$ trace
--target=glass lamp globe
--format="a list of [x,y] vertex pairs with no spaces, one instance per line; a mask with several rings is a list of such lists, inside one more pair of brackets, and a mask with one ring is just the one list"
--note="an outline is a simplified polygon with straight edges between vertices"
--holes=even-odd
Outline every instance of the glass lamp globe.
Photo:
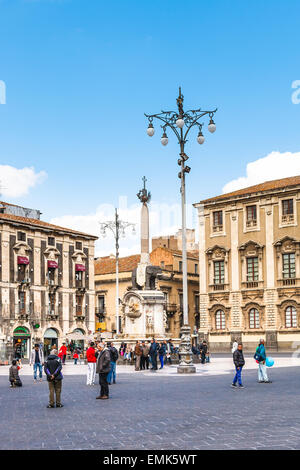
[[147,132],[148,136],[152,137],[154,135],[155,131],[154,127],[153,127],[152,123],[149,123],[149,125],[147,129]]
[[165,132],[164,132],[161,138],[161,142],[163,146],[166,146],[168,143],[168,138]]
[[184,124],[185,124],[183,119],[180,117],[179,117],[176,122],[176,126],[180,128],[183,128]]
[[201,131],[200,130],[197,138],[197,142],[200,144],[203,144],[205,140],[205,139]]
[[211,117],[208,127],[209,132],[214,133],[216,130],[216,126],[212,118]]

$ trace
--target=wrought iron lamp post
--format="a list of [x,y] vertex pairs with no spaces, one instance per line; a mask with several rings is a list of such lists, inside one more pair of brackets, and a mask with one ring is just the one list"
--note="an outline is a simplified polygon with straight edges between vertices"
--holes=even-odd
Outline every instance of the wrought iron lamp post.
[[185,154],[185,146],[189,132],[194,127],[198,127],[198,133],[197,140],[199,144],[203,144],[205,139],[202,132],[203,123],[199,122],[205,115],[209,116],[210,120],[208,126],[209,132],[214,133],[217,128],[213,120],[214,115],[217,110],[207,111],[200,109],[202,108],[184,111],[183,106],[184,97],[181,92],[181,88],[179,88],[179,95],[177,99],[177,103],[178,111],[161,111],[160,113],[151,115],[145,114],[149,123],[147,133],[151,138],[155,132],[153,124],[154,119],[157,119],[163,123],[161,126],[163,133],[161,139],[162,145],[166,146],[168,143],[167,129],[169,128],[173,131],[177,138],[180,148],[178,163],[180,170],[178,176],[181,180],[181,190],[182,230],[182,264],[183,286],[183,325],[181,329],[181,340],[179,350],[181,359],[177,371],[179,373],[192,373],[196,371],[192,358],[191,341],[191,329],[189,325],[188,314],[187,266],[186,239],[186,201],[185,174],[190,172],[191,168],[185,164],[189,157]]
[[105,238],[107,229],[108,229],[112,232],[115,239],[116,259],[116,297],[115,301],[116,317],[116,335],[119,335],[120,331],[119,324],[119,242],[120,236],[125,238],[125,231],[128,227],[132,227],[132,233],[135,234],[135,224],[127,222],[120,220],[117,209],[115,209],[115,220],[111,221],[100,223],[100,233]]

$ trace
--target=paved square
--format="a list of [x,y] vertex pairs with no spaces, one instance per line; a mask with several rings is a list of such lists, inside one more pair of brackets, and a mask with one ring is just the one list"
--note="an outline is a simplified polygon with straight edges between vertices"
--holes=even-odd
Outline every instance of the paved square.
[[[99,391],[98,386],[86,387],[84,375],[74,375],[74,370],[84,371],[84,365],[77,369],[67,364],[63,384],[62,401],[65,406],[61,409],[47,409],[48,397],[48,387],[46,381],[34,384],[31,375],[21,375],[24,386],[19,389],[10,389],[4,367],[1,371],[0,384],[1,425],[0,430],[0,449],[157,449],[193,450],[209,449],[300,449],[300,383],[298,366],[274,368],[270,371],[273,384],[257,384],[257,370],[245,370],[243,374],[245,389],[231,389],[232,374],[229,369],[220,374],[209,374],[209,365],[193,377],[146,372],[133,372],[132,368],[122,369],[118,376],[118,383],[110,387],[111,399],[103,402],[95,399]],[[27,365],[27,374],[32,373]]]

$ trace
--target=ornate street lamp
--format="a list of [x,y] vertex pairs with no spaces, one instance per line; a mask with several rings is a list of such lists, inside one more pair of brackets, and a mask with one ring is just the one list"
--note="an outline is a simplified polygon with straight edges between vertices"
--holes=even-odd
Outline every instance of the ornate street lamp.
[[151,115],[145,114],[148,119],[149,125],[146,133],[151,137],[154,135],[153,119],[157,119],[162,121],[163,134],[161,138],[162,145],[166,146],[168,143],[167,128],[170,128],[176,136],[180,146],[180,150],[178,164],[181,168],[178,176],[181,180],[181,190],[182,226],[182,262],[183,284],[183,325],[181,329],[181,340],[179,350],[181,359],[177,371],[179,373],[192,373],[196,371],[195,367],[192,360],[191,339],[191,331],[188,318],[188,302],[187,279],[187,265],[186,242],[186,202],[185,179],[185,174],[190,172],[191,168],[184,163],[189,159],[185,152],[185,146],[189,132],[194,127],[198,127],[199,132],[197,138],[198,144],[203,144],[205,140],[202,131],[203,123],[199,122],[206,114],[210,119],[208,126],[209,132],[214,133],[217,128],[213,120],[214,115],[217,110],[207,111],[199,109],[184,111],[183,106],[184,97],[181,92],[181,88],[179,88],[179,95],[177,99],[177,103],[178,111],[161,111],[160,113]]
[[119,321],[119,240],[120,236],[124,239],[126,235],[125,231],[128,227],[132,227],[132,234],[135,235],[135,224],[127,222],[120,220],[117,209],[115,209],[115,220],[102,223],[100,223],[100,232],[103,237],[106,237],[106,232],[108,228],[112,232],[115,239],[116,259],[116,297],[115,301],[116,317],[116,335],[120,334]]

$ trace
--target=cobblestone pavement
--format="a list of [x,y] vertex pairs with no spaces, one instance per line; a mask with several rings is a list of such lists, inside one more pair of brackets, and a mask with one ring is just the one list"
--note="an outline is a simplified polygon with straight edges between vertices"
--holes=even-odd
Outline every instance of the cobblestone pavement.
[[232,389],[230,385],[232,376],[227,374],[218,375],[170,376],[146,373],[119,374],[117,384],[110,387],[111,399],[106,401],[96,400],[98,386],[86,387],[84,375],[65,375],[63,384],[62,401],[65,406],[61,409],[47,409],[48,397],[48,387],[46,381],[34,384],[31,375],[22,375],[24,387],[17,389],[9,389],[7,376],[0,375],[0,408],[1,412],[0,449],[121,449],[173,450],[254,449],[300,449],[300,383],[298,367],[270,369],[271,384],[258,384],[256,370],[244,370],[245,389]]

